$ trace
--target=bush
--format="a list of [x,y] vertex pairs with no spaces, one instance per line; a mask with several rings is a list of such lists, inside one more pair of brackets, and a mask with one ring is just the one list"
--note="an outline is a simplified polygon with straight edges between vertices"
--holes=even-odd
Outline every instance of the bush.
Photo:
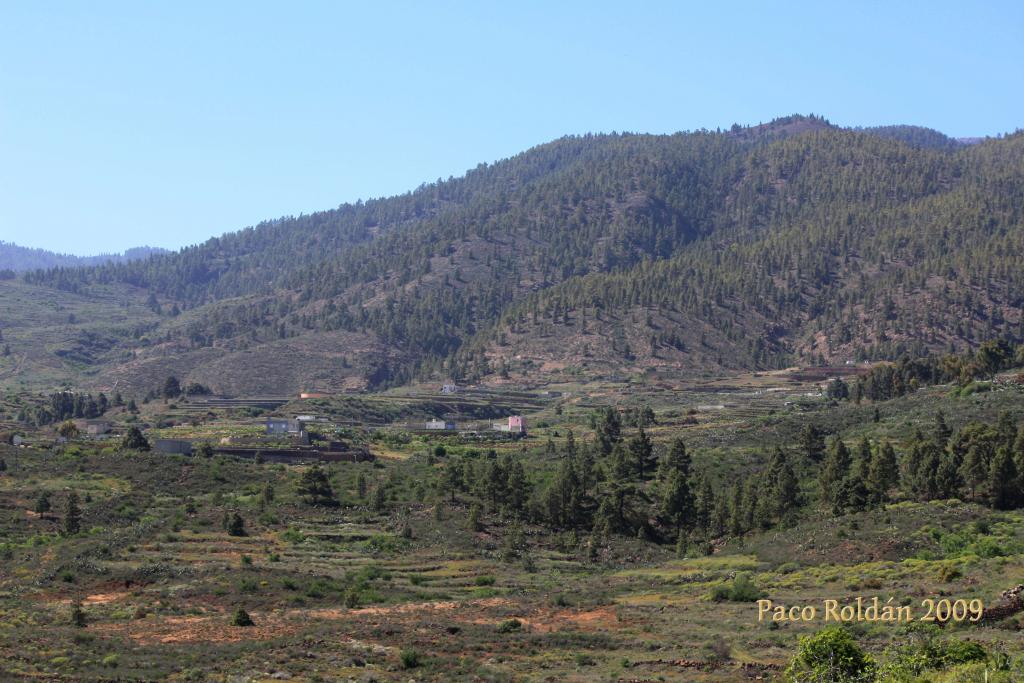
[[724,662],[731,659],[732,653],[730,644],[720,636],[716,636],[713,640],[708,642],[706,646],[709,660],[715,662]]
[[87,624],[87,617],[80,603],[75,602],[72,607],[70,621],[72,625],[83,629]]
[[509,619],[499,623],[497,630],[498,633],[510,633],[520,631],[522,627],[522,623],[516,619]]
[[785,672],[786,679],[793,682],[816,681],[834,681],[835,683],[872,680],[875,668],[873,660],[863,652],[849,632],[841,627],[829,627],[815,634],[801,637],[799,651]]
[[254,626],[254,622],[249,614],[243,609],[239,607],[234,614],[232,620],[232,625],[240,627],[249,627]]
[[764,592],[757,588],[746,571],[736,575],[731,584],[722,584],[714,587],[711,594],[711,599],[716,602],[726,601],[737,602],[754,602],[765,596]]
[[968,663],[978,661],[983,661],[987,659],[987,654],[984,648],[977,643],[972,641],[955,640],[944,644],[941,654],[941,659],[944,665],[948,666]]
[[[914,680],[927,670],[943,669],[988,660],[988,654],[981,645],[973,641],[955,640],[940,641],[942,631],[938,626],[931,624],[915,623],[907,626],[904,637],[899,643],[886,650],[886,662],[879,673],[882,680]],[[975,680],[957,678],[952,680]]]
[[400,660],[403,669],[412,669],[420,666],[420,655],[416,650],[408,649],[402,651],[400,654]]
[[595,659],[591,656],[585,653],[578,653],[574,655],[574,659],[577,666],[592,666],[596,663]]

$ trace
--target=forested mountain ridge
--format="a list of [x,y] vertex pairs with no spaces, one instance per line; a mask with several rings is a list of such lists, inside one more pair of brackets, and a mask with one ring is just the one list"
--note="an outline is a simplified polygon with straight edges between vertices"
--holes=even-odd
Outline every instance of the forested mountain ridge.
[[[545,355],[544,337],[557,349],[589,318],[643,314],[639,333],[645,365],[678,363],[680,339],[708,355],[707,334],[725,337],[709,349],[743,367],[761,366],[798,359],[808,362],[897,357],[902,354],[961,348],[995,336],[1021,338],[1024,280],[1018,255],[1023,245],[1021,198],[1024,187],[1024,136],[1018,135],[953,154],[910,152],[903,146],[845,131],[807,134],[773,145],[752,156],[743,181],[735,189],[746,212],[672,258],[619,273],[594,274],[536,294],[506,314],[499,329],[508,353],[523,357],[531,346]],[[689,324],[661,325],[651,315],[686,320]],[[492,333],[486,341],[491,357],[500,346]],[[542,331],[527,322],[540,319]]]
[[[217,387],[209,357],[217,356],[220,380],[245,367],[223,359],[263,354],[268,363],[310,334],[348,340],[323,352],[344,362],[317,382],[336,385],[351,375],[378,385],[443,374],[465,377],[563,367],[605,369],[759,367],[959,348],[998,334],[1019,339],[1024,292],[1020,260],[1024,169],[1021,133],[967,147],[908,126],[860,130],[840,129],[817,117],[788,117],[763,126],[667,135],[593,135],[563,138],[404,195],[262,224],[170,255],[85,269],[53,269],[24,275],[25,283],[88,298],[93,287],[119,286],[145,293],[162,320],[146,331],[146,349],[135,338],[113,343],[134,355],[116,374],[126,381],[146,358],[160,356],[162,366],[180,363],[184,374]],[[233,389],[292,390],[305,381],[277,373],[267,386],[230,382]]]
[[112,262],[123,262],[140,260],[156,254],[169,253],[164,249],[145,246],[128,249],[119,254],[100,254],[93,256],[80,256],[56,253],[42,249],[25,247],[0,240],[0,271],[5,270],[20,272],[57,267],[84,267]]

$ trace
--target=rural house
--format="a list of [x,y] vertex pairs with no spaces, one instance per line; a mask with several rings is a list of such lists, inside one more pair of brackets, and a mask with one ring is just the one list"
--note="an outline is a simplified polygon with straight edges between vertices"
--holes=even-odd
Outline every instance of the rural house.
[[506,432],[520,434],[525,434],[526,430],[525,419],[521,416],[509,416],[506,422],[493,423],[492,428],[496,431]]
[[302,422],[296,419],[278,418],[269,418],[265,421],[266,435],[300,435],[304,430]]
[[91,420],[86,423],[86,432],[88,435],[95,436],[106,434],[110,432],[112,428],[112,423],[107,420]]

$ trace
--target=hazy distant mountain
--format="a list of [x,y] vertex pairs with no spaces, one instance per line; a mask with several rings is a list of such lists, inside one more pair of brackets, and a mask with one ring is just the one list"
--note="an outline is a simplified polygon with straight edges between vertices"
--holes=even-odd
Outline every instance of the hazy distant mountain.
[[[907,126],[845,130],[819,117],[792,116],[756,126],[664,135],[620,134],[565,137],[406,194],[268,222],[147,260],[50,272],[32,271],[6,283],[8,301],[58,303],[52,314],[36,305],[0,313],[0,327],[19,361],[16,378],[73,372],[98,386],[154,388],[169,374],[235,394],[398,384],[426,377],[544,379],[552,376],[627,375],[655,369],[688,373],[881,358],[966,348],[997,336],[1024,339],[1024,132],[967,146],[929,129]],[[73,326],[61,321],[79,308]]]
[[143,259],[155,254],[169,253],[164,249],[145,246],[128,249],[120,254],[101,254],[93,256],[79,256],[56,253],[41,249],[24,247],[11,243],[0,241],[0,270],[12,270],[18,272],[55,267],[80,267],[100,265],[108,263],[122,263]]

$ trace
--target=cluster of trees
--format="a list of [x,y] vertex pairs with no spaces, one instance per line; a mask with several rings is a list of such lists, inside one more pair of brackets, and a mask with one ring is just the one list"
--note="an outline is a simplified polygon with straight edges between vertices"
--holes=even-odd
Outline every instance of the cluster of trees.
[[[729,533],[739,534],[791,522],[803,501],[791,456],[780,448],[772,452],[761,476],[725,487],[717,485],[710,475],[693,471],[691,458],[683,441],[677,439],[659,456],[643,425],[627,436],[622,429],[622,415],[610,406],[595,415],[596,433],[593,442],[578,444],[571,430],[555,454],[558,460],[553,476],[542,481],[530,481],[517,458],[490,453],[447,458],[438,485],[453,500],[459,492],[479,498],[490,510],[546,524],[553,528],[590,532],[600,537],[610,534],[638,535],[652,539],[682,543],[705,542],[708,538]],[[630,413],[644,415],[643,410]]]
[[820,468],[819,479],[821,500],[836,514],[862,510],[872,506],[877,506],[890,500],[890,491],[899,483],[899,464],[895,450],[889,442],[873,445],[865,438],[861,439],[852,453],[842,439],[837,436],[830,443]]
[[596,414],[594,439],[579,444],[570,430],[563,445],[553,452],[558,461],[551,476],[530,480],[516,458],[490,453],[447,457],[436,486],[453,500],[459,493],[473,496],[493,511],[563,529],[603,534],[639,535],[649,539],[699,545],[718,537],[793,525],[808,508],[840,516],[905,499],[924,501],[957,497],[1005,509],[1024,506],[1024,428],[1018,430],[1011,416],[1005,413],[994,426],[971,422],[954,435],[939,412],[931,434],[917,433],[901,454],[890,441],[871,442],[866,437],[851,445],[837,435],[827,440],[820,429],[807,425],[793,449],[776,448],[765,454],[755,475],[717,477],[694,465],[685,444],[678,438],[658,453],[641,425],[628,435],[623,432],[621,414],[611,407]]
[[115,394],[112,400],[108,399],[104,393],[100,393],[94,398],[91,394],[68,391],[53,392],[44,403],[20,408],[17,417],[18,421],[39,426],[43,426],[71,419],[77,419],[82,418],[91,419],[99,417],[106,413],[111,406],[123,406],[123,400],[120,394]]
[[874,401],[886,401],[915,391],[921,386],[955,382],[964,385],[976,379],[988,378],[999,372],[1024,364],[1024,345],[1015,347],[1006,339],[988,340],[980,346],[976,352],[969,351],[962,354],[930,355],[920,358],[901,357],[894,364],[879,364],[850,384],[841,379],[833,380],[827,387],[828,397],[836,399],[849,399],[859,403],[863,399]]
[[919,500],[958,498],[987,504],[997,509],[1011,509],[1024,506],[1024,428],[1018,429],[1010,413],[1003,413],[994,425],[975,422],[968,423],[954,435],[950,432],[940,412],[933,429],[928,434],[918,429],[906,453],[903,466],[904,488],[907,495]]

